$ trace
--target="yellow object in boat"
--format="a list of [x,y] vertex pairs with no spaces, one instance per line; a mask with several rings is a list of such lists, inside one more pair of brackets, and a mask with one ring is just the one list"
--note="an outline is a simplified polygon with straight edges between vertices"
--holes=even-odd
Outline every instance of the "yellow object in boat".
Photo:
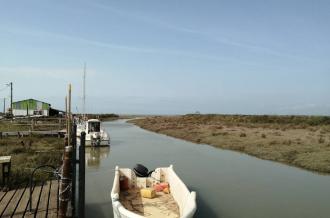
[[169,194],[170,192],[169,188],[166,188],[162,191],[166,194]]
[[144,188],[140,190],[141,195],[142,197],[151,199],[155,197],[156,195],[156,193],[154,189],[150,188]]

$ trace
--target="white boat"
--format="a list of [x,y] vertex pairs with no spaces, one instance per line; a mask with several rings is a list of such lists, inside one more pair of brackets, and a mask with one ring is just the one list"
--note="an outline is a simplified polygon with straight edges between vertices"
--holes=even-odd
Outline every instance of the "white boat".
[[77,137],[79,138],[83,130],[86,134],[85,142],[85,146],[108,146],[110,143],[110,137],[108,133],[103,129],[101,127],[101,121],[97,119],[90,119],[88,120],[83,122],[77,125]]
[[[140,177],[136,176],[136,172],[128,168],[122,168],[116,167],[115,176],[111,195],[114,217],[117,218],[124,218],[163,217],[175,217],[190,218],[194,216],[196,209],[196,192],[190,192],[186,186],[177,175],[173,169],[172,165],[169,167],[155,169],[152,173],[149,173],[147,177]],[[170,194],[166,194],[162,192],[157,192],[156,197],[150,199],[141,197],[141,189],[152,187],[160,183],[167,183],[169,186]],[[126,188],[120,187],[125,186]]]

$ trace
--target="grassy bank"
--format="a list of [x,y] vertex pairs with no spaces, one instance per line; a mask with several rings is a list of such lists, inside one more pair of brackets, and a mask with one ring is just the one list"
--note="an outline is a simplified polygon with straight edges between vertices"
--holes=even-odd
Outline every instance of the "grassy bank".
[[238,151],[264,159],[276,161],[322,173],[330,173],[330,117],[312,116],[267,116],[221,115],[186,115],[184,116],[160,116],[150,117],[143,119],[132,120],[131,122],[145,129],[201,144],[208,144],[216,147]]
[[[63,152],[63,138],[40,136],[12,137],[4,137],[0,141],[0,156],[12,156],[10,187],[12,188],[25,186],[29,180],[29,177],[33,168],[45,164],[52,165],[56,167],[60,166]],[[25,118],[27,119],[4,120],[0,120],[0,132],[34,130],[57,130],[65,128],[65,122],[63,119],[51,118]],[[48,177],[50,174],[38,173],[35,178],[38,180]],[[0,176],[0,181],[2,181],[2,172]]]
[[[60,166],[61,162],[61,158],[63,153],[63,139],[54,137],[43,137],[33,136],[31,137],[18,138],[16,137],[5,137],[0,140],[0,156],[12,156],[10,187],[20,187],[26,185],[29,180],[30,175],[32,170],[31,169],[41,165],[47,164],[56,166],[56,167]],[[49,175],[39,174],[35,177],[38,179],[44,178]],[[2,173],[0,176],[2,182]]]

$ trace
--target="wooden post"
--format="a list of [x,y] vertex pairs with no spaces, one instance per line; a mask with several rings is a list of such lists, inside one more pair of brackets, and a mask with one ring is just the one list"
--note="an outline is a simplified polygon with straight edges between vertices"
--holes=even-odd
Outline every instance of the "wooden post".
[[79,208],[78,217],[80,218],[84,218],[85,216],[85,141],[86,133],[82,131],[80,139],[79,154]]
[[34,128],[34,119],[31,119],[31,129],[33,132]]
[[76,135],[77,131],[77,127],[76,123],[73,123],[72,140],[72,145],[73,149],[72,156],[72,201],[71,199],[72,213],[73,217],[76,217],[76,180],[76,168],[77,162],[76,158],[77,150],[77,137]]
[[65,120],[66,122],[65,123],[66,133],[68,133],[68,109],[67,104],[68,106],[67,97],[66,95],[65,100]]
[[67,126],[66,130],[65,147],[63,162],[62,176],[60,184],[59,197],[59,217],[61,218],[65,218],[67,214],[68,204],[71,199],[72,177],[72,155],[73,149],[71,145],[72,141],[71,120],[71,84],[69,84],[68,91],[68,96],[66,99],[66,110],[67,114],[66,118],[67,122],[66,121]]
[[60,182],[59,199],[59,217],[62,218],[66,218],[68,206],[68,203],[71,199],[71,173],[72,169],[71,164],[72,159],[71,161],[72,153],[71,155],[72,150],[72,146],[66,146],[65,149],[63,163],[62,177]]
[[67,131],[68,141],[70,144],[71,146],[72,137],[71,133],[72,129],[71,129],[72,127],[71,118],[72,120],[71,115],[71,84],[69,84],[68,91],[68,126]]

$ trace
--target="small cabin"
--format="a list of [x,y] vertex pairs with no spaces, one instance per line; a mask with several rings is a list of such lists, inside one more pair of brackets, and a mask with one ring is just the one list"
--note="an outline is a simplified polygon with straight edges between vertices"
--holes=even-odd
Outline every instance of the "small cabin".
[[101,122],[97,119],[90,119],[89,121],[88,119],[87,126],[87,133],[96,132],[100,132],[101,124]]

